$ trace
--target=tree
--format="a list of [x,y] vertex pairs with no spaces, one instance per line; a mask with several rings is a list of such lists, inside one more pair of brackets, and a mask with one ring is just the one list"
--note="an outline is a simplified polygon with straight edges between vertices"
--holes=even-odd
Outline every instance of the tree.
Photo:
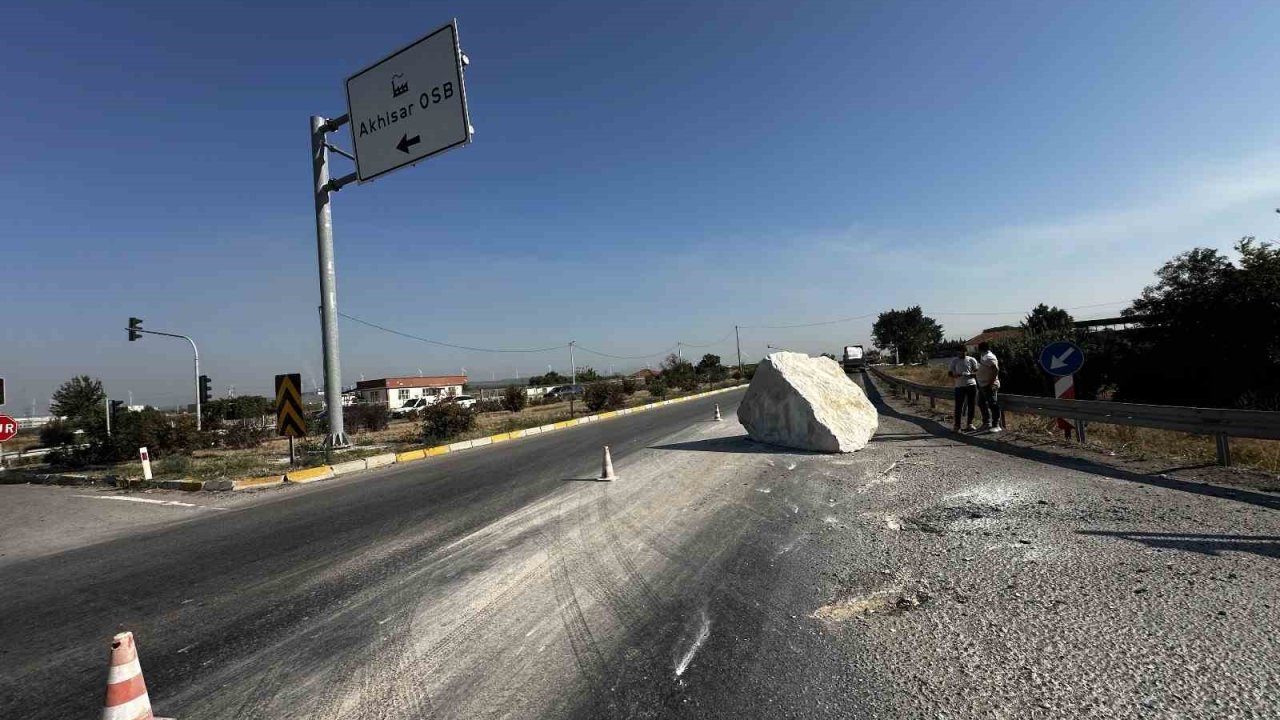
[[568,384],[571,379],[554,371],[551,371],[544,375],[534,376],[530,377],[528,384],[532,386],[561,385],[560,384]]
[[943,339],[943,329],[937,321],[924,315],[920,306],[914,306],[903,310],[891,310],[881,313],[872,328],[873,340],[878,347],[897,350],[901,360],[905,362],[922,360]]
[[708,353],[703,356],[695,367],[695,372],[711,383],[722,381],[727,375],[727,369],[722,365],[720,356]]
[[509,385],[504,389],[503,400],[503,404],[506,409],[511,412],[520,412],[528,405],[528,394],[525,389],[515,385]]
[[588,409],[594,412],[606,409],[616,409],[625,406],[625,395],[620,384],[606,381],[597,381],[585,385],[583,400]]
[[576,380],[580,383],[593,382],[599,380],[600,378],[599,374],[590,366],[583,366],[578,368],[576,375]]
[[832,353],[827,352],[823,352],[820,356],[830,359],[838,362],[837,356]]
[[100,380],[86,375],[72,378],[64,383],[54,392],[50,408],[53,415],[66,418],[72,428],[90,431],[100,424],[105,426],[104,413],[104,402],[106,397]]
[[667,388],[673,386],[688,390],[695,389],[697,385],[697,377],[695,368],[690,362],[673,353],[668,355],[661,364],[661,376]]
[[1074,319],[1067,311],[1057,307],[1051,307],[1041,303],[1030,312],[1022,322],[1022,327],[1028,334],[1039,335],[1053,334],[1058,335],[1070,335],[1074,330]]
[[1280,247],[1245,237],[1234,246],[1240,258],[1237,265],[1213,248],[1196,248],[1175,257],[1156,271],[1157,283],[1144,289],[1140,297],[1123,314],[1139,323],[1149,348],[1129,373],[1130,381],[1122,387],[1123,400],[1269,409],[1280,407]]

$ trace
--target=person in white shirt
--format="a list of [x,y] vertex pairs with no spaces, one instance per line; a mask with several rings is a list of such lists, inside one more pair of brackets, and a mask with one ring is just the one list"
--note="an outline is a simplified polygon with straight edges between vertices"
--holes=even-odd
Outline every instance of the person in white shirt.
[[999,374],[999,363],[997,358],[990,348],[990,344],[982,341],[979,345],[979,368],[976,375],[978,390],[978,406],[982,414],[983,422],[978,431],[1002,432],[1000,409],[998,403],[998,392],[1000,387]]
[[954,431],[960,432],[962,414],[966,414],[964,430],[969,431],[976,431],[973,423],[977,394],[977,387],[976,376],[979,366],[978,361],[967,354],[967,350],[962,346],[949,365],[948,375],[953,379],[955,384],[954,397]]

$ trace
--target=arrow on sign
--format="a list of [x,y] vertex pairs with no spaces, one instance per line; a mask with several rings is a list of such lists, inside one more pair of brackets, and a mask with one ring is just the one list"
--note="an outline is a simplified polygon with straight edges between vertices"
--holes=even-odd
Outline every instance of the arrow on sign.
[[415,135],[412,139],[408,138],[407,135],[402,135],[402,138],[396,146],[400,151],[409,154],[409,147],[420,143],[420,135]]
[[1067,365],[1066,360],[1075,351],[1075,347],[1070,347],[1060,355],[1051,357],[1050,366],[1050,370],[1056,370],[1064,367]]

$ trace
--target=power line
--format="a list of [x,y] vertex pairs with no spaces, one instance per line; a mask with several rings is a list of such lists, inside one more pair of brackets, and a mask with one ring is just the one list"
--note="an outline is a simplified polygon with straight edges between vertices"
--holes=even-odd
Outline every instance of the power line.
[[[930,313],[931,315],[944,316],[996,316],[1019,315],[1026,314],[1026,311],[1007,311],[1005,312],[952,312]],[[1132,301],[1126,300],[1087,305],[1075,306],[1063,308],[1065,310],[1076,310],[1089,309],[1130,303]]]
[[390,328],[340,312],[337,312],[340,317],[386,332],[410,339],[438,346],[479,352],[498,353],[539,353],[568,348],[568,343],[549,347],[532,349],[500,349],[472,347],[433,340]]
[[717,346],[726,341],[729,337],[733,335],[733,331],[731,331],[718,340],[705,344],[693,344],[685,342],[678,343],[680,346],[685,347],[698,349],[703,348],[707,348]]
[[596,355],[614,359],[629,360],[644,359],[668,354],[678,349],[674,347],[659,352],[642,355],[632,355],[628,356],[611,354],[598,351],[587,348],[579,344],[575,344],[575,348]]
[[827,321],[786,325],[740,325],[740,329],[786,329],[793,328],[812,327],[837,324],[874,317],[878,314],[876,313],[869,314]]
[[[831,325],[877,317],[879,313],[873,313],[819,322],[782,325],[740,325],[740,329],[783,329],[813,327]],[[996,316],[1023,315],[1026,311],[996,311],[992,312],[929,312],[930,316]],[[1067,310],[1079,310],[1126,304],[1132,301],[1125,300],[1085,305],[1063,308]]]

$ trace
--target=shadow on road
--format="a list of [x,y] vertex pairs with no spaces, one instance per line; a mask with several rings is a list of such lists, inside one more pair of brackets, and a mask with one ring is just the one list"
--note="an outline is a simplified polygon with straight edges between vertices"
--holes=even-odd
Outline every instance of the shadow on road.
[[870,442],[874,443],[881,442],[904,442],[930,439],[936,436],[928,433],[878,433],[872,437]]
[[1156,474],[1145,474],[1121,469],[1084,458],[1065,456],[1028,447],[990,440],[983,437],[956,433],[946,426],[934,420],[901,413],[886,404],[875,383],[867,379],[866,393],[881,414],[912,424],[935,436],[1032,461],[1109,478],[1212,497],[1233,500],[1273,510],[1280,510],[1280,496],[1247,490],[1223,487],[1199,482],[1186,481]]
[[806,455],[818,455],[824,453],[788,448],[761,443],[751,439],[745,435],[725,437],[652,446],[651,449],[672,450],[683,450],[707,452],[739,453]]
[[1077,533],[1081,535],[1112,537],[1140,543],[1154,548],[1182,550],[1216,556],[1226,551],[1245,552],[1273,558],[1280,558],[1280,536],[1221,535],[1188,533],[1155,533],[1112,531],[1098,531],[1084,530]]
[[562,478],[560,482],[596,482],[607,483],[613,481],[606,479],[593,477],[591,478]]

